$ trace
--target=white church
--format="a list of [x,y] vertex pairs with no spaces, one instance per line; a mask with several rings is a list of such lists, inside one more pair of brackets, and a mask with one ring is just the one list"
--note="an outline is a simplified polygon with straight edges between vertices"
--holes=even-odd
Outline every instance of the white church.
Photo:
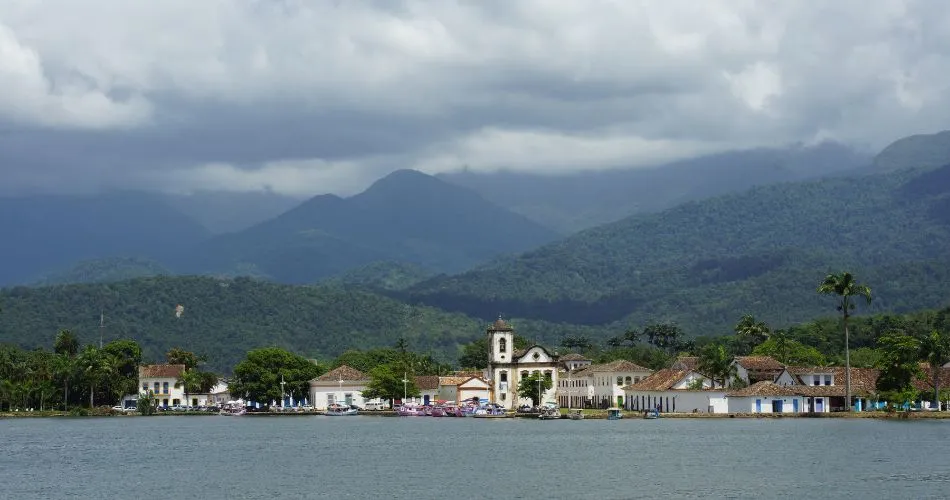
[[492,401],[507,409],[516,408],[524,404],[530,404],[530,399],[520,399],[517,394],[519,381],[539,372],[551,380],[551,388],[543,393],[541,403],[556,400],[555,394],[558,385],[557,374],[558,361],[557,356],[550,353],[542,346],[535,344],[526,349],[517,351],[514,348],[514,329],[500,317],[487,330],[489,341],[489,360],[485,375],[491,385]]

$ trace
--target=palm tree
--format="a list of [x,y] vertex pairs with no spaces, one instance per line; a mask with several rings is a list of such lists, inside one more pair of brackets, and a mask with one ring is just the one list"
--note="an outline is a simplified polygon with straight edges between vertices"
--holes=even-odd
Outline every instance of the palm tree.
[[723,345],[711,344],[703,348],[699,357],[699,368],[700,372],[712,379],[714,383],[719,382],[722,387],[726,387],[727,383],[736,375],[737,368],[733,363],[732,357]]
[[939,395],[940,385],[940,376],[942,366],[950,361],[950,337],[941,335],[937,330],[933,330],[930,335],[924,338],[920,345],[920,356],[928,362],[932,371],[934,390],[934,403],[938,411],[940,411],[940,399]]
[[96,387],[116,373],[116,368],[114,358],[96,347],[88,344],[80,354],[77,360],[80,368],[89,386],[90,394],[90,408],[94,408],[94,399]]
[[864,297],[868,305],[872,301],[871,290],[868,286],[857,283],[853,275],[849,272],[843,272],[839,274],[828,274],[817,288],[818,294],[837,295],[837,310],[841,311],[845,338],[845,355],[846,369],[845,374],[847,411],[851,411],[851,382],[850,361],[848,320],[855,305],[855,297]]
[[190,405],[189,394],[193,393],[196,391],[200,390],[201,379],[200,372],[186,369],[179,376],[176,381],[176,384],[180,384],[182,387],[185,401],[183,406],[187,409]]
[[769,338],[770,332],[770,328],[765,322],[759,321],[751,314],[745,314],[735,326],[734,330],[736,334],[737,339],[741,339],[740,345],[743,352],[739,353],[744,355],[748,354],[758,345],[763,343]]

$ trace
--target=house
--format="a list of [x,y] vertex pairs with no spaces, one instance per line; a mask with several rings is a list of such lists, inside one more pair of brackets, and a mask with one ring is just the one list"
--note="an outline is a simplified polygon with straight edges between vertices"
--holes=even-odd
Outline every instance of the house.
[[439,381],[440,377],[436,376],[415,376],[414,380],[417,388],[421,393],[419,398],[414,398],[410,397],[407,402],[413,402],[428,405],[435,402],[439,399]]
[[559,360],[562,366],[565,371],[574,371],[591,365],[593,361],[580,354],[576,353],[569,353],[559,357]]
[[733,364],[736,368],[736,377],[741,380],[747,385],[751,385],[761,381],[775,381],[776,377],[785,369],[785,365],[777,360],[769,356],[738,356],[734,359]]
[[370,377],[362,372],[346,365],[341,366],[311,380],[309,397],[313,408],[317,410],[325,410],[329,405],[338,404],[354,405],[361,408],[365,406],[366,402],[362,394],[370,381]]
[[188,393],[188,404],[193,407],[212,406],[216,406],[224,403],[230,400],[230,394],[228,390],[228,384],[226,380],[219,380],[217,384],[206,393]]
[[623,387],[639,382],[653,373],[654,371],[626,360],[617,360],[607,364],[590,365],[579,370],[563,372],[558,376],[557,399],[560,406],[573,408],[588,407],[608,408],[615,405],[619,407],[623,406],[625,396]]
[[539,345],[535,344],[523,350],[514,350],[514,329],[500,317],[486,331],[489,341],[489,359],[486,375],[492,389],[490,400],[504,408],[509,409],[525,404],[529,404],[530,400],[518,397],[518,388],[521,381],[531,376],[540,374],[551,381],[551,386],[541,394],[541,402],[555,399],[558,380],[558,358]]
[[156,405],[163,407],[182,405],[184,398],[183,387],[177,382],[186,369],[185,364],[157,364],[153,365],[143,365],[139,367],[139,377],[138,386],[141,393],[152,393],[156,399]]
[[[774,379],[777,385],[793,388],[803,399],[803,411],[820,413],[845,410],[846,406],[845,367],[787,367]],[[876,382],[879,371],[875,369],[861,368],[851,368],[851,389],[855,409],[859,411],[869,406],[870,401],[876,397]]]
[[797,386],[780,385],[771,381],[764,380],[743,388],[726,394],[728,413],[798,413],[804,411],[803,397],[797,390]]
[[489,400],[491,396],[491,384],[486,380],[479,376],[451,376],[447,377],[439,377],[439,389],[437,399],[444,401],[454,401],[459,402],[476,398],[479,400]]
[[726,389],[719,387],[709,378],[693,370],[662,369],[657,371],[636,383],[623,387],[625,397],[624,408],[633,411],[641,411],[649,409],[658,409],[663,412],[700,413],[726,413],[728,409],[725,397]]
[[699,371],[700,359],[698,356],[679,356],[672,364],[669,368],[676,370],[684,370]]
[[[921,363],[921,376],[912,381],[914,386],[920,393],[920,404],[922,408],[931,409],[933,405],[934,388],[934,370],[930,367],[929,363]],[[946,365],[939,368],[939,387],[942,395],[948,390],[950,390],[950,367]],[[941,401],[941,406],[945,408],[950,407],[950,401]]]

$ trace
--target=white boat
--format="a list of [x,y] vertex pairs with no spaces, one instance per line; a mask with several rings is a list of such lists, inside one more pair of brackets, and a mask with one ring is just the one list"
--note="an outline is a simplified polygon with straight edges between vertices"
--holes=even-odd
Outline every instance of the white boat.
[[353,416],[358,414],[358,410],[355,408],[348,405],[333,404],[328,407],[324,414],[328,416]]
[[584,415],[582,410],[580,409],[576,409],[578,410],[570,410],[568,414],[569,418],[572,420],[582,420],[584,419]]
[[549,420],[560,419],[561,417],[560,409],[557,404],[552,402],[547,402],[541,409],[541,411],[538,417],[541,420]]
[[230,401],[223,404],[219,412],[219,415],[226,416],[241,416],[246,413],[246,409],[243,402],[237,401]]
[[623,418],[623,414],[620,408],[615,407],[608,409],[607,418],[609,420],[618,420]]

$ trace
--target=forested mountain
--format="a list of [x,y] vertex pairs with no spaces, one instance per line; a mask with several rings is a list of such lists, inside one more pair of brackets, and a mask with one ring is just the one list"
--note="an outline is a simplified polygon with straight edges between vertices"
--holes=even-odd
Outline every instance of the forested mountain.
[[833,304],[814,292],[824,273],[851,270],[875,289],[874,310],[898,311],[946,305],[950,287],[950,165],[931,171],[907,171],[878,175],[756,187],[749,191],[686,204],[660,213],[635,216],[581,233],[514,258],[501,259],[489,266],[454,276],[439,276],[410,288],[405,295],[408,299],[486,319],[501,311],[514,316],[583,324],[642,324],[650,320],[677,321],[693,334],[709,334],[728,328],[743,312],[751,312],[771,323],[787,325],[826,313]]
[[199,224],[166,204],[160,196],[141,193],[113,193],[93,196],[66,196],[40,195],[15,198],[0,198],[0,285],[31,282],[48,273],[68,268],[79,261],[115,257],[145,257],[157,260],[163,260],[199,243],[209,237],[209,232]]
[[441,272],[457,272],[502,254],[520,252],[554,240],[557,234],[519,215],[486,201],[475,193],[416,171],[400,170],[378,181],[361,194],[348,198],[326,195],[316,197],[273,219],[243,231],[214,238],[183,257],[181,267],[194,273],[239,271],[252,273],[286,283],[309,283],[378,261],[394,261],[415,264]]
[[268,191],[236,192],[208,191],[199,191],[187,194],[166,194],[162,196],[167,204],[193,219],[215,234],[240,231],[275,217],[300,204],[303,200]]
[[[98,342],[100,311],[105,314],[104,340],[131,338],[142,344],[146,359],[160,360],[168,349],[176,346],[208,356],[209,367],[226,372],[251,349],[271,345],[281,346],[311,357],[329,359],[346,349],[392,346],[398,338],[405,337],[417,352],[431,350],[445,360],[454,360],[459,346],[483,335],[485,325],[459,314],[449,314],[426,307],[411,307],[392,299],[342,287],[280,285],[243,278],[219,279],[208,277],[156,277],[114,283],[58,286],[36,288],[18,287],[0,290],[0,343],[9,342],[27,348],[50,345],[58,329],[71,329],[84,342]],[[185,308],[181,318],[176,317],[175,308],[179,303]]]
[[754,186],[828,176],[868,165],[872,157],[839,144],[827,142],[813,146],[799,146],[777,149],[758,149],[727,152],[680,161],[658,167],[579,172],[563,175],[505,172],[483,173],[468,171],[440,174],[441,179],[475,190],[486,198],[564,233],[568,233],[621,219],[629,215],[659,211],[687,202],[729,193],[740,192]]
[[950,131],[942,131],[934,134],[924,134],[914,135],[902,138],[892,143],[884,149],[874,158],[873,165],[874,170],[878,172],[885,172],[915,168],[928,169],[940,167],[947,164],[950,159]]
[[437,274],[418,265],[406,263],[381,261],[372,263],[345,271],[341,274],[325,279],[320,283],[353,286],[369,290],[391,291],[398,290],[403,290],[434,276]]
[[32,286],[45,286],[77,283],[107,283],[145,277],[171,274],[169,270],[154,260],[142,258],[112,257],[114,258],[97,259],[82,261],[66,269],[60,270],[44,275],[30,284]]

